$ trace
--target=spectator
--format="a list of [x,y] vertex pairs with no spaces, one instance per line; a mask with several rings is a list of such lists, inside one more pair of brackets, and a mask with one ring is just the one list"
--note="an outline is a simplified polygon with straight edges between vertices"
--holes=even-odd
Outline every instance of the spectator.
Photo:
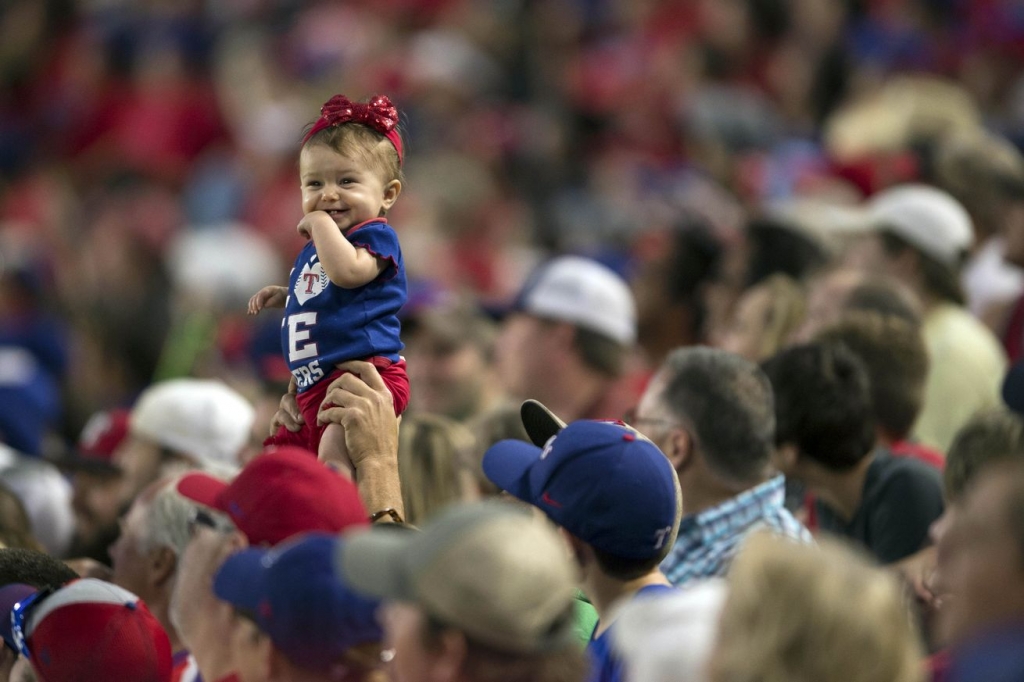
[[338,93],[322,105],[320,116],[303,135],[299,160],[303,218],[295,229],[307,242],[294,261],[287,286],[271,285],[262,288],[249,299],[248,312],[254,316],[265,308],[285,308],[285,323],[282,327],[282,346],[292,374],[288,392],[294,392],[306,422],[298,434],[281,427],[264,442],[269,445],[296,445],[317,452],[321,461],[332,462],[354,475],[340,424],[316,420],[327,386],[339,375],[338,364],[361,358],[376,364],[391,392],[397,416],[405,412],[409,397],[409,383],[403,358],[398,313],[407,300],[405,267],[397,234],[384,218],[401,195],[403,177],[403,144],[398,111],[386,95],[374,95],[364,104]]
[[474,494],[471,476],[467,471],[467,456],[474,444],[472,434],[463,426],[449,418],[423,413],[414,413],[404,418],[399,435],[399,475],[402,482],[402,493],[407,522],[413,525],[420,525],[444,507]]
[[353,525],[366,525],[368,517],[354,485],[331,468],[317,461],[308,450],[289,446],[275,447],[271,446],[248,465],[229,483],[202,472],[188,472],[177,481],[176,489],[184,497],[229,518],[234,527],[244,535],[252,546],[266,545],[273,546],[299,533],[313,531],[336,532]]
[[[40,551],[18,548],[1,548],[0,553],[0,588],[7,585],[19,583],[35,589],[56,588],[79,577],[63,563]],[[20,658],[18,648],[9,644],[5,640],[4,646],[0,647],[0,680],[11,680],[20,682],[20,678],[12,676],[12,669],[17,665],[23,667],[27,664]]]
[[599,620],[588,647],[591,660],[591,681],[612,682],[624,679],[623,664],[611,651],[616,611],[625,602],[658,597],[671,592],[670,584],[658,567],[674,543],[678,530],[682,504],[678,480],[671,465],[655,445],[629,427],[603,422],[577,421],[560,430],[555,436],[541,440],[548,430],[537,436],[544,447],[511,439],[494,445],[484,454],[484,472],[499,488],[536,507],[564,530],[583,574],[583,589],[595,607]]
[[28,514],[32,535],[46,551],[61,556],[65,553],[71,541],[74,530],[74,517],[71,506],[71,486],[55,466],[39,458],[25,456],[0,443],[0,483],[16,495]]
[[[1018,269],[1024,267],[1024,162],[1019,151],[1004,145],[1000,152],[1001,162],[1007,164],[1002,168],[992,168],[987,176],[992,202],[986,207],[994,219],[999,235],[991,241],[1003,248],[1005,262]],[[997,324],[1003,344],[1011,361],[1018,361],[1024,354],[1024,294],[1014,299],[1005,315]]]
[[723,349],[740,355],[754,362],[758,362],[772,355],[785,346],[803,321],[806,305],[804,293],[795,281],[785,275],[775,274],[754,285],[741,296],[729,327],[723,335],[718,345]]
[[707,287],[718,276],[722,261],[722,247],[707,220],[691,212],[667,229],[646,231],[637,238],[632,254],[636,264],[630,283],[636,300],[637,308],[638,342],[648,363],[658,365],[673,348],[706,342],[708,332]]
[[726,574],[730,562],[751,529],[764,527],[797,540],[810,541],[809,532],[784,508],[785,478],[770,471],[770,461],[774,446],[775,424],[771,387],[766,376],[756,365],[734,354],[708,347],[675,350],[657,371],[629,421],[649,437],[667,455],[677,474],[683,498],[683,517],[676,542],[660,566],[671,583],[678,586],[694,580]]
[[1008,306],[1021,295],[1024,279],[1011,263],[1006,262],[1004,236],[1012,224],[1014,194],[1020,194],[1024,184],[1024,161],[1019,150],[1008,140],[983,130],[972,130],[945,136],[935,144],[932,167],[935,184],[960,201],[971,216],[976,245],[964,266],[962,279],[969,308],[976,317],[1001,329]]
[[777,463],[780,470],[800,481],[817,497],[816,510],[820,529],[851,538],[867,548],[880,563],[892,563],[917,552],[924,545],[930,524],[942,513],[941,487],[937,470],[913,458],[895,458],[886,448],[876,448],[875,425],[867,374],[858,358],[843,346],[818,343],[789,348],[763,364],[775,393]]
[[494,347],[496,332],[494,323],[468,302],[443,303],[412,313],[403,320],[402,335],[406,345],[405,356],[409,363],[411,396],[410,403],[413,410],[441,415],[463,422],[468,422],[498,405],[504,397],[494,367]]
[[469,472],[473,477],[481,497],[486,497],[495,495],[501,492],[485,475],[482,468],[482,455],[488,448],[501,440],[514,439],[526,442],[531,442],[523,423],[520,406],[509,403],[505,403],[483,415],[471,425],[475,438],[476,445],[471,451],[474,455],[468,463]]
[[940,614],[952,651],[951,680],[1014,680],[1019,678],[1019,654],[1024,637],[1020,624],[1024,621],[1024,529],[1021,512],[1024,507],[1024,470],[1018,461],[992,464],[978,474],[967,490],[948,528],[938,539],[938,579],[943,592],[949,596],[943,603]]
[[509,315],[504,321],[496,347],[496,361],[501,380],[509,394],[518,398],[533,398],[539,400],[567,419],[619,417],[624,410],[613,404],[629,397],[615,387],[636,341],[636,307],[626,283],[616,274],[604,266],[585,258],[566,256],[551,261],[534,272],[523,287]]
[[121,497],[122,469],[111,461],[114,454],[127,436],[130,414],[128,410],[100,411],[91,416],[83,428],[75,451],[57,462],[61,469],[70,474],[73,494],[72,505],[75,516],[75,528],[71,545],[67,552],[68,557],[89,559],[110,566],[108,548],[118,535],[118,518],[125,508]]
[[783,274],[798,282],[802,282],[828,263],[829,254],[816,235],[796,222],[780,218],[763,217],[753,220],[748,227],[747,239],[750,244],[746,276],[747,286],[753,286],[776,274]]
[[920,682],[923,678],[918,636],[904,608],[896,581],[844,546],[829,543],[816,548],[796,546],[784,539],[761,535],[750,540],[734,562],[728,580],[728,591],[719,626],[717,644],[710,664],[711,682],[768,682],[778,680],[793,682]]
[[404,682],[439,680],[525,682],[581,682],[585,671],[573,627],[575,570],[562,540],[541,519],[498,500],[452,507],[428,522],[421,533],[398,534],[389,529],[375,527],[368,533],[350,536],[335,561],[343,580],[356,590],[385,600],[383,620],[386,640],[395,646],[391,677]]
[[38,590],[26,584],[11,584],[0,589],[1,633],[6,644],[19,650],[27,659],[42,682],[70,682],[83,679],[128,679],[139,682],[169,682],[171,672],[171,653],[167,635],[142,601],[135,595],[119,587],[91,578],[84,578],[54,590],[46,589]]
[[238,455],[248,443],[254,409],[246,399],[219,381],[192,379],[173,379],[154,384],[140,395],[131,412],[128,437],[114,454],[113,461],[123,472],[121,501],[126,505],[144,488],[162,476],[188,469],[200,468],[226,475],[234,474],[239,468]]
[[174,680],[189,680],[195,665],[170,618],[170,604],[181,558],[189,540],[190,521],[197,506],[177,493],[177,478],[159,480],[142,491],[121,519],[121,533],[110,549],[112,575],[111,582],[138,595],[147,605],[168,636],[173,656]]
[[836,324],[823,330],[816,338],[822,342],[842,344],[857,356],[867,372],[873,417],[876,425],[876,443],[887,448],[896,456],[911,456],[941,470],[944,464],[943,454],[910,440],[910,433],[921,407],[928,368],[928,355],[919,328],[900,317],[854,311],[845,313]]
[[[228,607],[216,600],[210,590],[212,576],[229,554],[242,546],[265,547],[274,546],[299,534],[313,531],[338,532],[352,526],[368,525],[370,518],[360,500],[355,484],[316,459],[313,453],[298,448],[280,447],[259,455],[229,484],[201,472],[187,473],[177,483],[177,491],[186,498],[206,507],[194,515],[191,538],[180,560],[172,594],[169,615],[184,645],[188,648],[205,680],[218,680],[237,671],[241,662],[233,658],[233,651],[224,645],[224,632],[233,632],[237,623]],[[358,436],[357,429],[345,431],[351,439]],[[349,449],[359,455],[366,456],[361,450]]]
[[869,225],[874,231],[848,254],[850,262],[858,262],[867,272],[894,275],[916,293],[924,304],[923,334],[931,362],[925,389],[923,407],[914,431],[915,436],[925,444],[945,451],[959,428],[979,409],[997,404],[999,385],[1006,367],[1005,354],[992,334],[964,309],[964,298],[959,279],[964,252],[974,243],[970,217],[960,203],[944,192],[927,186],[905,185],[882,192],[873,198],[868,207]]
[[[991,465],[1002,462],[1024,461],[1024,424],[1018,415],[1004,409],[993,409],[978,413],[958,433],[947,456],[943,476],[945,507],[943,514],[930,529],[930,535],[934,543],[940,542],[960,512],[965,492],[971,488],[979,473]],[[910,585],[922,610],[929,640],[937,647],[945,644],[947,637],[943,631],[942,604],[948,595],[945,591],[941,567],[937,567],[936,546],[933,544],[899,565],[901,572]],[[944,655],[933,659],[934,665],[941,667],[948,662]]]
[[3,547],[36,550],[41,550],[41,547],[32,534],[31,522],[22,501],[8,488],[0,483],[0,541]]
[[812,279],[808,286],[808,308],[802,324],[793,337],[793,342],[808,343],[823,329],[837,323],[843,314],[854,311],[864,311],[899,317],[916,326],[921,324],[920,300],[910,289],[895,278],[846,268],[837,268],[823,273]]
[[262,682],[269,680],[312,682],[319,680],[327,682],[383,682],[379,669],[383,661],[380,643],[383,634],[375,615],[379,602],[356,594],[336,577],[333,568],[333,556],[344,542],[321,534],[311,534],[273,549],[248,549],[230,556],[218,570],[213,583],[214,593],[234,608],[238,625],[230,643],[239,664],[238,679],[242,682]]

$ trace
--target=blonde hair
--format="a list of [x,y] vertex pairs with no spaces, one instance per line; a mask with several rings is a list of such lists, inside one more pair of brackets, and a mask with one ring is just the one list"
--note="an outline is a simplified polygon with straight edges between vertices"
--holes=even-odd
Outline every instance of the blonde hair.
[[806,298],[803,291],[795,279],[783,274],[774,274],[755,286],[769,291],[771,301],[759,349],[763,358],[769,357],[784,347],[803,321],[806,311]]
[[462,475],[468,451],[473,447],[474,439],[471,433],[459,423],[449,418],[438,415],[421,413],[403,415],[399,436],[398,464],[407,523],[420,525],[447,505],[463,499]]
[[895,579],[848,547],[827,539],[820,546],[802,545],[764,532],[751,537],[732,565],[728,578],[729,592],[719,624],[719,640],[709,665],[711,682],[919,682],[923,679],[922,652],[919,638]]

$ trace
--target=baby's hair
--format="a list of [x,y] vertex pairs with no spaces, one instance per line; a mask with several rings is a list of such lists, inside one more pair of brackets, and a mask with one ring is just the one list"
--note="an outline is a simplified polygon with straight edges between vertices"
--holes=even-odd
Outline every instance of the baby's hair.
[[[350,122],[325,128],[314,133],[304,144],[303,149],[315,145],[324,145],[341,154],[363,159],[381,176],[385,183],[397,180],[404,183],[403,169],[395,146],[384,135],[361,123]],[[401,136],[401,128],[396,128]]]

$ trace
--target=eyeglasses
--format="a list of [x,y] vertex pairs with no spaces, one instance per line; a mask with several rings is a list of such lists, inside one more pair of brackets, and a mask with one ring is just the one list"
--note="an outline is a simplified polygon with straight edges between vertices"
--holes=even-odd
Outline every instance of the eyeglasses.
[[212,513],[200,507],[196,507],[191,513],[188,526],[190,536],[194,536],[199,527],[206,527],[219,533],[228,534],[234,532],[235,528],[233,524],[227,519],[221,515]]
[[19,653],[25,657],[31,659],[25,632],[26,628],[26,621],[31,610],[35,604],[51,594],[55,590],[47,588],[38,591],[15,604],[11,612],[12,636]]

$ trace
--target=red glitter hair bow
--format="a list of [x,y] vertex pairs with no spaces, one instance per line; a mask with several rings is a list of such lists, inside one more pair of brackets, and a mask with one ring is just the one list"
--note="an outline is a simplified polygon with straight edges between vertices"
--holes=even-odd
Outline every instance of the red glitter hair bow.
[[367,103],[353,102],[343,95],[335,95],[321,107],[321,115],[301,141],[303,145],[314,135],[323,129],[351,122],[363,124],[385,136],[394,145],[401,165],[403,159],[403,150],[401,138],[397,128],[399,120],[397,110],[386,95],[374,95]]

